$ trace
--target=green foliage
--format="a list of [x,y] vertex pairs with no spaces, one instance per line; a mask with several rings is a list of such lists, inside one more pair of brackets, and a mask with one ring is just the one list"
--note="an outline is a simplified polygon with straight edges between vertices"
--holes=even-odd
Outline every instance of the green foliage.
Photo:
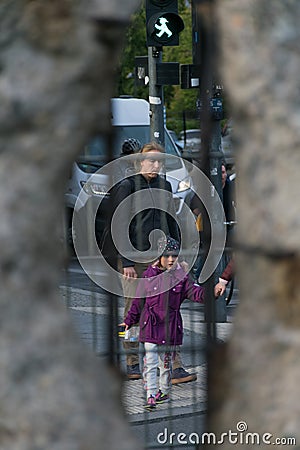
[[138,11],[132,16],[132,21],[127,31],[124,49],[120,63],[118,89],[117,95],[123,95],[125,94],[134,96],[140,98],[147,98],[148,94],[147,89],[143,87],[141,88],[136,87],[134,82],[135,60],[135,56],[146,56],[148,53],[148,49],[146,45],[146,14],[144,5],[142,5]]
[[[192,89],[184,90],[179,86],[167,86],[164,91],[165,93],[165,102],[167,110],[167,127],[179,133],[183,128],[183,116],[186,116],[186,128],[199,128],[199,122],[196,116],[196,101],[199,95],[198,89]],[[186,6],[186,2],[183,1],[179,2],[179,12],[184,22],[185,26],[184,30],[180,34],[180,45],[173,47],[164,47],[163,60],[166,61],[177,61],[181,64],[192,64],[192,23],[191,10],[190,6]]]

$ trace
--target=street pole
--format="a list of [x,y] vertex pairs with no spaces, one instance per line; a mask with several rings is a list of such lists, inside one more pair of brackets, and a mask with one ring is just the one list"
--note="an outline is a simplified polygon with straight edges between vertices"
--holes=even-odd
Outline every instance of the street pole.
[[163,146],[165,142],[164,133],[164,112],[163,107],[164,103],[163,92],[163,86],[157,84],[157,64],[162,62],[162,47],[148,47],[148,59],[149,81],[149,92],[150,114],[150,140],[157,142]]
[[[223,154],[220,150],[221,146],[221,125],[220,120],[213,120],[212,124],[210,148],[209,149],[209,159],[210,179],[216,191],[216,193],[223,202],[222,177],[222,166]],[[216,322],[227,322],[226,302],[224,296],[219,298],[215,306],[215,318]],[[221,234],[224,227],[223,216],[218,214],[219,213],[213,210],[212,221],[216,230]],[[216,284],[225,267],[225,255],[224,253],[215,271],[213,284]]]
[[[222,170],[221,170],[223,155],[221,151],[221,117],[217,110],[216,105],[214,78],[216,74],[217,51],[216,46],[216,40],[214,22],[214,0],[192,0],[193,59],[193,63],[197,66],[201,67],[200,86],[200,101],[201,107],[200,116],[201,140],[201,151],[202,159],[200,166],[204,173],[208,176],[214,187],[211,195],[219,195],[221,201],[223,200],[222,187]],[[215,334],[214,322],[226,322],[227,318],[225,297],[219,298],[218,302],[215,302],[213,288],[224,268],[224,257],[223,257],[215,272],[207,282],[206,290],[207,296],[206,318],[207,322],[211,324],[212,335]],[[210,233],[210,225],[214,226],[214,229],[222,233],[222,228],[224,227],[223,218],[218,216],[218,212],[212,211],[210,224],[208,216],[204,214],[204,253],[208,253],[211,238]]]
[[192,54],[193,64],[197,66],[201,66],[201,52],[200,31],[199,16],[197,8],[198,2],[199,4],[198,0],[192,0],[191,4],[192,16]]

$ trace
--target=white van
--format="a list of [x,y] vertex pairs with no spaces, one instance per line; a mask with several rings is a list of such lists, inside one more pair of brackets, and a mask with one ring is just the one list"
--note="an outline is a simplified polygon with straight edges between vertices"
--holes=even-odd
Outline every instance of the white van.
[[[86,184],[91,175],[104,165],[106,160],[106,149],[103,136],[97,136],[84,148],[84,156],[78,158],[73,166],[72,175],[68,183],[65,196],[65,201],[67,213],[66,219],[67,223],[67,239],[71,243],[72,235],[72,219],[74,207],[79,193],[82,188],[87,189],[87,199],[90,195],[106,197],[107,188],[105,176],[101,175],[93,177],[93,185]],[[112,122],[114,130],[114,148],[112,149],[113,157],[117,158],[120,156],[122,144],[125,139],[132,138],[138,139],[142,145],[150,141],[150,109],[149,104],[146,100],[133,98],[114,98],[111,100]],[[165,164],[166,178],[171,184],[177,214],[182,224],[186,218],[183,212],[183,206],[184,202],[189,203],[193,194],[192,189],[192,180],[178,149],[165,127],[165,153],[179,157],[167,159]],[[104,220],[100,213],[97,217],[96,228],[100,234],[104,224]],[[102,202],[104,206],[106,202]]]

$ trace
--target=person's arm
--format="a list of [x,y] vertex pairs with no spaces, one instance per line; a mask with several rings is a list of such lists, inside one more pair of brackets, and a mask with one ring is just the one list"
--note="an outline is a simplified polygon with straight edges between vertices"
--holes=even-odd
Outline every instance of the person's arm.
[[174,200],[173,198],[171,184],[168,182],[166,182],[166,188],[171,194],[169,203],[168,208],[167,221],[168,223],[169,233],[172,238],[177,240],[179,242],[181,241],[180,236],[179,228],[177,223],[174,217],[176,217],[176,210]]
[[124,321],[125,325],[129,328],[135,324],[137,324],[139,321],[141,313],[141,299],[139,298],[135,298],[132,303],[131,308],[130,308]]
[[232,258],[231,258],[229,262],[223,272],[219,278],[219,282],[215,285],[214,290],[215,297],[218,297],[223,295],[226,289],[228,282],[232,280],[234,272],[234,262]]
[[194,214],[196,216],[197,216],[202,213],[201,212],[202,203],[197,194],[194,194],[192,198],[191,199],[190,204],[190,208]]
[[193,282],[190,278],[191,277],[187,277],[184,283],[184,298],[190,299],[191,301],[204,304],[204,288],[201,286]]
[[[115,211],[118,205],[132,194],[132,187],[131,183],[129,179],[125,179],[116,185],[114,190],[113,197],[113,211]],[[137,278],[136,272],[134,268],[134,262],[127,258],[126,259],[126,254],[121,254],[121,258],[123,269],[123,274],[125,278]],[[121,227],[119,231],[116,230],[119,235],[123,233],[129,223],[130,219],[130,210],[128,207],[126,210],[127,215],[122,217],[122,221],[117,221],[116,224]]]
[[231,258],[224,270],[220,277],[222,279],[228,282],[232,280],[234,272],[234,260]]

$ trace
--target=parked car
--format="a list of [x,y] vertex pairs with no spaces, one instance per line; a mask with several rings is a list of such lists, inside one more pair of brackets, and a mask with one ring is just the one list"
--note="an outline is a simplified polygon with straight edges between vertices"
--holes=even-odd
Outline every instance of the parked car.
[[181,131],[179,137],[179,142],[182,143],[183,147],[185,151],[195,152],[199,152],[200,151],[201,143],[201,130],[199,129],[187,129],[189,130]]
[[173,140],[175,144],[180,151],[181,152],[183,151],[184,145],[182,141],[180,141],[175,131],[171,130],[168,130],[168,132],[170,136]]
[[[230,170],[234,166],[235,160],[234,149],[232,143],[233,129],[231,119],[226,124],[221,131],[221,151],[223,152],[226,165]],[[185,131],[181,131],[179,138],[179,142],[182,143],[183,151],[187,153],[193,153],[201,151],[201,129],[189,129]],[[186,140],[184,142],[184,136],[186,136]]]
[[[85,207],[88,202],[103,200],[101,204],[101,214],[97,214],[95,228],[99,234],[104,229],[105,223],[105,219],[104,208],[108,208],[108,190],[107,177],[101,174],[95,174],[103,165],[102,161],[92,160],[94,159],[89,160],[84,156],[82,154],[72,166],[72,171],[68,180],[65,195],[65,218],[66,238],[68,246],[73,250],[73,243],[72,222],[74,209],[80,192],[82,191],[80,208]],[[82,221],[81,230],[83,230],[86,226],[87,217],[84,217]],[[89,183],[89,179],[93,173],[93,183]]]

